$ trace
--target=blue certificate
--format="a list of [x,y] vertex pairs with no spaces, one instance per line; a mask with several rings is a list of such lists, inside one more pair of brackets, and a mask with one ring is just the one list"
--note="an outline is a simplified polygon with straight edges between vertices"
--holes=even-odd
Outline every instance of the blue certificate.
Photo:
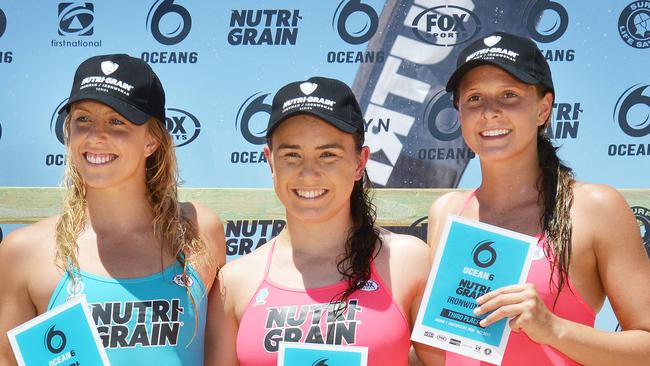
[[486,315],[476,317],[472,310],[477,307],[476,298],[504,286],[524,283],[529,271],[533,252],[537,244],[537,238],[450,214],[445,225],[431,271],[412,335],[412,340],[495,364],[501,363],[510,331],[507,318],[484,328],[478,324]]
[[334,365],[339,366],[367,366],[367,347],[309,344],[290,342],[280,342],[277,366],[330,366]]
[[90,313],[88,304],[84,295],[80,295],[53,309],[7,332],[17,363],[21,366],[44,365],[55,366],[110,365]]

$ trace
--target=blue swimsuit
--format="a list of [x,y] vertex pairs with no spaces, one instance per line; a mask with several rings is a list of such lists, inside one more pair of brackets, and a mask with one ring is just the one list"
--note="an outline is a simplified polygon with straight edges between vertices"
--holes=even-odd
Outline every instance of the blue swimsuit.
[[204,284],[194,269],[189,265],[187,270],[190,288],[198,313],[198,322],[195,311],[181,276],[183,267],[176,262],[161,272],[149,276],[138,278],[118,279],[93,275],[83,271],[76,273],[77,280],[71,282],[68,274],[62,277],[51,298],[48,306],[49,310],[65,302],[72,295],[85,294],[91,308],[91,314],[112,365],[133,365],[142,364],[162,366],[167,365],[203,365],[205,321],[207,302]]

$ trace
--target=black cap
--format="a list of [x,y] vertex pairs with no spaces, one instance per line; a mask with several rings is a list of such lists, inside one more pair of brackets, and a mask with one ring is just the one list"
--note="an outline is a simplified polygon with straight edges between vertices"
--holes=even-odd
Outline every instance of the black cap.
[[349,86],[339,80],[322,77],[313,77],[305,81],[295,81],[284,86],[275,94],[272,104],[271,113],[267,128],[266,137],[270,137],[274,129],[283,121],[289,117],[299,114],[310,114],[318,117],[344,132],[351,133],[357,132],[364,134],[364,123],[361,110],[355,96]]
[[165,121],[165,94],[160,80],[147,63],[140,59],[124,54],[110,54],[91,57],[80,64],[76,71],[69,99],[65,105],[60,109],[58,113],[67,113],[72,103],[82,100],[89,99],[98,101],[107,105],[133,123],[140,125],[145,124],[150,117],[154,117],[163,122]]
[[460,52],[457,63],[457,68],[447,82],[446,91],[455,91],[464,75],[476,66],[487,64],[499,67],[526,84],[541,84],[554,93],[554,88],[550,68],[547,62],[534,42],[530,39],[503,32],[496,32],[491,35],[473,42]]

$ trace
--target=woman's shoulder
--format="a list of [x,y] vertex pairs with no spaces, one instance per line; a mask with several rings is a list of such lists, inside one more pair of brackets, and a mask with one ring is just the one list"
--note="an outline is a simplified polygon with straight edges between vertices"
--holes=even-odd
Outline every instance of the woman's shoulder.
[[446,217],[447,214],[456,214],[461,211],[474,191],[472,190],[453,190],[443,194],[435,200],[430,207],[429,212],[429,217]]
[[56,237],[56,225],[60,216],[49,217],[30,225],[19,228],[11,232],[2,242],[0,246],[0,250],[23,251],[32,252],[37,249],[40,251],[45,247],[54,248]]
[[260,283],[263,279],[266,268],[269,254],[270,256],[271,243],[269,242],[256,249],[250,253],[232,260],[227,263],[222,269],[222,276],[225,286],[231,286],[236,285],[236,287],[243,283],[251,283],[256,284]]
[[16,229],[4,238],[0,246],[0,271],[5,279],[9,272],[14,271],[25,273],[30,273],[32,269],[45,271],[47,266],[54,267],[54,259],[56,244],[56,226],[59,216],[52,216],[30,225]]
[[181,211],[184,216],[192,221],[200,229],[215,229],[223,226],[221,219],[216,212],[204,204],[191,201],[180,202]]
[[382,244],[382,248],[379,253],[378,257],[381,262],[386,262],[392,268],[408,268],[409,271],[414,271],[427,270],[430,265],[430,261],[429,246],[419,238],[411,235],[393,233],[382,228],[381,232]]
[[622,209],[630,209],[623,195],[615,188],[607,185],[582,182],[576,182],[573,187],[574,207],[579,210],[582,215],[589,215],[615,213]]

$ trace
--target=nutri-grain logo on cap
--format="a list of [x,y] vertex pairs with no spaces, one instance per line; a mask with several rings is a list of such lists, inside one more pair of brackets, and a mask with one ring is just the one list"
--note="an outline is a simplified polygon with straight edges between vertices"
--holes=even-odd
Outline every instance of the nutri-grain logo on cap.
[[[466,61],[470,61],[476,59],[494,59],[498,58],[502,59],[506,59],[512,62],[516,62],[519,55],[519,53],[505,48],[493,47],[489,46],[490,48],[481,49],[467,56]],[[483,41],[487,44],[487,39]]]
[[305,83],[300,84],[300,88],[302,92],[306,95],[309,95],[315,91],[318,86],[318,84],[309,82],[305,82]]
[[102,72],[106,75],[109,75],[116,71],[119,67],[119,65],[111,61],[103,61],[101,64],[101,68]]

